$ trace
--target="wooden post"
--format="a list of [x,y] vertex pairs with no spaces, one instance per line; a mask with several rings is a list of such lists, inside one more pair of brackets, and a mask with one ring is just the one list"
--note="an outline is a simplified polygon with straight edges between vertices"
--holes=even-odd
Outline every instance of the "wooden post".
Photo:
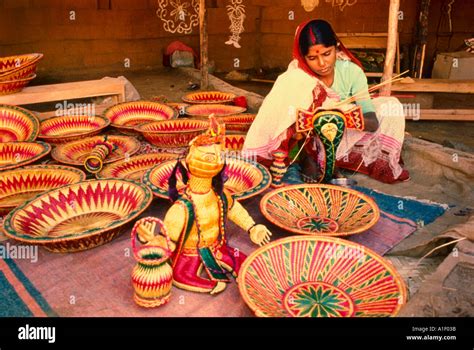
[[208,43],[207,20],[207,16],[206,5],[205,0],[200,0],[199,14],[200,26],[200,46],[201,68],[201,89],[206,90],[209,84],[208,67]]
[[415,66],[414,77],[422,78],[423,73],[423,69],[426,52],[427,39],[428,35],[428,21],[429,9],[431,0],[421,0],[421,8],[419,18],[417,25],[416,44],[416,53],[414,65]]
[[[400,0],[390,0],[389,14],[388,27],[388,34],[386,55],[384,65],[384,70],[381,82],[391,79],[393,72],[393,68],[395,60],[396,52],[398,29],[398,19],[400,3]],[[385,96],[389,96],[391,92],[391,84],[389,83],[382,87],[380,91],[380,95]]]

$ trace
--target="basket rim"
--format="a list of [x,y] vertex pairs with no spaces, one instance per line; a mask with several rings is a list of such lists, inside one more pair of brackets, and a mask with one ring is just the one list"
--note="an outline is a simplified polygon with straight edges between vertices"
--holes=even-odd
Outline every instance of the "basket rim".
[[[248,294],[248,290],[245,286],[245,278],[252,263],[258,256],[273,248],[287,243],[291,243],[301,241],[313,241],[335,243],[341,246],[346,246],[355,248],[361,251],[375,259],[380,264],[389,272],[398,288],[402,301],[397,303],[397,306],[390,317],[396,316],[399,312],[402,306],[406,303],[408,294],[405,282],[400,274],[390,262],[371,249],[366,247],[363,245],[340,238],[325,236],[312,236],[307,235],[303,236],[293,236],[281,238],[260,247],[253,251],[244,261],[241,267],[237,278],[237,282],[240,294],[249,308],[258,316],[270,317],[256,305]],[[306,281],[309,282],[318,282],[317,280],[315,281]]]
[[[69,166],[61,165],[46,164],[44,165],[34,165],[22,167],[21,169],[12,169],[0,172],[0,178],[4,177],[10,173],[15,174],[19,174],[25,172],[31,172],[37,174],[37,170],[63,170],[68,172],[77,174],[79,176],[79,180],[73,183],[81,182],[86,180],[87,175],[81,170],[77,168]],[[0,204],[0,209],[15,208],[17,205],[4,204]],[[1,194],[0,198],[2,198]],[[27,192],[29,191],[24,191]]]
[[[233,160],[244,163],[248,165],[254,165],[257,171],[259,171],[262,175],[262,180],[255,186],[241,193],[236,193],[232,194],[233,198],[239,201],[247,199],[257,195],[266,190],[270,186],[271,182],[271,176],[268,170],[262,165],[257,162],[252,162],[232,157],[227,157],[226,160]],[[148,186],[152,191],[155,196],[160,198],[169,199],[168,192],[159,187],[151,181],[152,175],[162,167],[164,168],[173,165],[177,160],[170,160],[156,165],[145,172],[142,177],[142,182]],[[225,183],[224,186],[225,189]]]
[[[145,185],[136,181],[124,179],[110,178],[105,178],[103,179],[92,179],[62,186],[39,194],[16,208],[6,215],[3,224],[5,235],[11,238],[22,242],[44,246],[50,245],[51,244],[62,243],[84,239],[111,231],[125,225],[139,216],[142,212],[146,210],[153,200],[153,196],[150,189]],[[84,184],[92,182],[99,182],[107,184],[110,181],[121,182],[125,182],[140,188],[144,193],[144,199],[138,208],[131,212],[123,219],[119,221],[115,220],[110,224],[104,227],[87,230],[77,235],[73,235],[71,234],[57,238],[48,239],[48,237],[40,237],[35,239],[28,235],[23,234],[17,235],[15,230],[13,229],[12,222],[15,216],[31,203],[42,197],[46,197],[65,188]]]
[[[134,127],[135,130],[141,133],[154,135],[159,134],[179,134],[197,132],[204,131],[209,128],[209,122],[205,120],[194,119],[188,118],[180,118],[178,119],[172,119],[164,120],[141,124]],[[188,123],[193,122],[197,123],[202,124],[202,126],[191,130],[144,130],[145,127],[150,125],[170,123],[170,122],[175,123]]]
[[[179,158],[179,154],[174,153],[170,152],[154,152],[138,155],[128,158],[128,161],[122,160],[124,159],[105,165],[101,171],[95,174],[96,179],[111,178],[118,178],[122,179],[124,177],[114,177],[109,173],[114,169],[119,166],[126,163],[130,164],[137,160],[150,158],[150,159],[163,157],[164,156],[171,156],[171,155],[176,157],[176,159]],[[101,175],[105,172],[105,176]]]
[[19,142],[23,141],[27,142],[34,141],[37,137],[39,133],[40,122],[36,115],[32,112],[24,108],[18,106],[7,104],[0,104],[0,111],[3,109],[8,109],[13,110],[17,112],[19,112],[29,119],[33,124],[33,130],[31,131],[31,135],[25,140],[18,140],[15,142]]
[[[210,90],[208,91],[199,91],[191,93],[189,93],[183,96],[182,97],[183,102],[187,103],[196,104],[218,104],[222,103],[231,102],[237,97],[237,95],[231,92],[226,92],[214,90]],[[216,100],[208,99],[210,100],[204,100],[198,101],[192,98],[192,97],[205,94],[211,94],[211,93],[227,95],[227,98]]]
[[17,67],[15,67],[2,73],[0,73],[0,78],[7,75],[14,73],[15,71],[23,69],[31,65],[35,64],[44,57],[44,54],[40,53],[30,53],[26,54],[14,55],[10,56],[0,57],[0,61],[9,59],[13,59],[22,57],[27,56],[32,56],[32,59],[24,64]]
[[[63,149],[67,147],[72,147],[78,144],[80,145],[85,143],[92,139],[103,139],[104,136],[100,135],[97,135],[82,139],[58,145],[52,150],[51,155],[55,160],[61,163],[71,165],[83,165],[83,161],[79,161],[75,159],[68,158],[63,155]],[[130,156],[131,156],[138,152],[141,146],[139,141],[135,138],[131,136],[121,135],[108,135],[108,140],[115,139],[123,139],[127,140],[132,144],[132,148],[126,152]],[[112,163],[122,159],[127,158],[125,154],[119,157],[106,159],[102,162],[105,164]]]
[[262,198],[259,205],[261,212],[267,220],[286,231],[307,236],[315,236],[311,233],[303,230],[288,227],[272,216],[267,210],[266,206],[270,198],[282,192],[304,188],[326,188],[350,193],[366,201],[374,210],[374,217],[367,224],[352,231],[346,232],[317,233],[319,236],[332,237],[336,236],[340,237],[352,235],[364,232],[375,225],[378,221],[380,217],[380,210],[374,199],[356,190],[335,185],[321,184],[296,184],[277,188],[265,194]]
[[[224,116],[217,117],[218,120],[224,122],[232,118],[251,118],[255,119],[255,118],[257,114],[255,113],[241,113],[239,114]],[[233,121],[229,123],[240,123],[245,124],[250,122],[246,121],[240,121],[236,120],[238,121]]]
[[[40,123],[40,131],[37,137],[46,140],[56,140],[67,139],[75,137],[90,134],[88,133],[99,132],[105,128],[110,125],[110,120],[107,118],[100,115],[89,116],[85,115],[73,115],[71,116],[59,116],[51,118],[45,120]],[[42,126],[47,123],[59,119],[72,118],[76,118],[78,117],[83,117],[90,118],[92,117],[100,119],[104,121],[104,124],[94,129],[82,132],[78,132],[73,134],[63,135],[50,135],[42,134],[41,131]]]
[[52,146],[46,142],[40,141],[14,141],[10,142],[0,143],[0,147],[3,145],[22,145],[33,144],[40,145],[42,148],[41,152],[32,157],[19,162],[13,165],[9,165],[1,166],[0,164],[0,171],[8,170],[20,167],[34,162],[40,159],[45,156],[51,152]]
[[0,85],[12,84],[13,83],[25,82],[30,81],[36,78],[37,76],[34,72],[27,77],[19,79],[12,80],[6,81],[0,81]]

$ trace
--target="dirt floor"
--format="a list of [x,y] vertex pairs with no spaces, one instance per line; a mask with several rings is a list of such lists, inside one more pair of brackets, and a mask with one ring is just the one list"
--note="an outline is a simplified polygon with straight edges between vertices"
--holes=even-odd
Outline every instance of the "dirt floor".
[[[395,186],[382,184],[363,175],[353,175],[360,185],[373,188],[385,193],[402,196],[410,196],[452,205],[455,209],[449,211],[429,226],[419,230],[399,244],[387,257],[397,268],[407,283],[411,295],[420,289],[425,279],[437,270],[444,257],[431,257],[424,260],[422,264],[418,264],[419,257],[397,253],[405,251],[430,237],[434,237],[453,225],[464,223],[468,218],[455,214],[472,205],[473,193],[463,196],[462,185],[456,184],[456,190],[450,187],[426,181],[428,175],[425,170],[417,167],[423,163],[418,159],[408,159],[407,167],[412,175],[412,181]],[[189,86],[200,82],[181,71],[170,69],[152,70],[154,71],[132,72],[111,72],[106,76],[125,76],[134,86],[144,100],[159,96],[166,98],[170,102],[176,102],[181,101],[181,97],[192,90]],[[432,122],[408,121],[406,129],[412,136],[417,137],[459,150],[474,152],[474,123],[448,122]],[[104,72],[85,75],[69,75],[65,78],[45,79],[36,81],[35,84],[55,83],[61,81],[72,81],[104,78]],[[271,84],[263,83],[232,83],[243,89],[265,95],[271,89]],[[472,307],[466,314],[474,315]],[[416,315],[424,315],[421,309]]]

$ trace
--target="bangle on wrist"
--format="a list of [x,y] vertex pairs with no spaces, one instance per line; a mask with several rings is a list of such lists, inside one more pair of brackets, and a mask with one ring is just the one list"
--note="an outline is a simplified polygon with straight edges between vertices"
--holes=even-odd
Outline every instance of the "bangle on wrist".
[[254,223],[247,231],[249,235],[250,234],[250,230],[256,226],[258,224]]

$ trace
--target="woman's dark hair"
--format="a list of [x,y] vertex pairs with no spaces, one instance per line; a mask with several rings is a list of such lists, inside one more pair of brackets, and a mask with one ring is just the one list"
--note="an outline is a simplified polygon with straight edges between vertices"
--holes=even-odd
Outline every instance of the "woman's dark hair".
[[334,31],[331,26],[327,21],[321,20],[315,20],[310,22],[302,29],[299,40],[299,45],[301,53],[305,57],[308,53],[310,47],[317,44],[322,45],[326,47],[336,46],[338,42],[337,37]]

